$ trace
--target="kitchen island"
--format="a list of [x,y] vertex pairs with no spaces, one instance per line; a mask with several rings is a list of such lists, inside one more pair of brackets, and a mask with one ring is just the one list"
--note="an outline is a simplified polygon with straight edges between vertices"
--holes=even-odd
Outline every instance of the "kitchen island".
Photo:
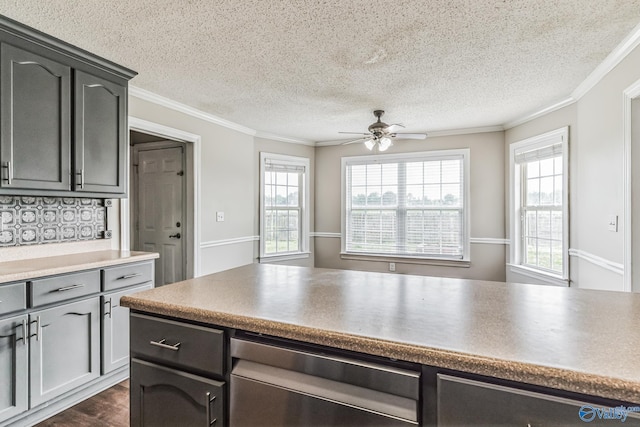
[[[493,379],[501,386],[522,385],[525,390],[550,392],[564,398],[585,397],[587,402],[640,404],[640,359],[637,354],[640,344],[640,295],[521,284],[298,267],[253,264],[125,297],[121,303],[136,312],[204,325],[214,325],[230,336],[239,331],[292,340],[333,349],[417,364],[424,367],[423,378],[431,368],[468,374],[475,378]],[[424,402],[430,391],[422,390],[423,418],[428,418],[429,402]],[[224,362],[230,367],[236,360],[224,349]]]

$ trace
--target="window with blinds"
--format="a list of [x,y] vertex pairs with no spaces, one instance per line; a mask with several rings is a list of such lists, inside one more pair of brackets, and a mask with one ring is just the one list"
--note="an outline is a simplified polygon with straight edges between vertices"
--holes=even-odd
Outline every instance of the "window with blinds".
[[534,271],[542,274],[550,280],[556,280],[555,284],[566,284],[562,281],[568,278],[568,179],[567,174],[568,128],[563,128],[511,144],[510,150],[511,178],[511,269],[523,267],[528,270],[523,273]]
[[307,203],[305,203],[306,188],[306,175],[309,165],[308,159],[265,153],[261,153],[261,174],[262,178],[261,193],[261,257],[265,257],[294,254],[306,251],[306,239],[308,223]]
[[462,260],[466,258],[467,250],[466,161],[467,150],[455,150],[443,152],[419,153],[343,158],[345,186],[343,244],[345,253]]
[[520,166],[522,194],[521,198],[522,244],[521,261],[523,265],[552,271],[559,274],[563,272],[563,171],[562,143],[552,145],[516,153],[515,162]]

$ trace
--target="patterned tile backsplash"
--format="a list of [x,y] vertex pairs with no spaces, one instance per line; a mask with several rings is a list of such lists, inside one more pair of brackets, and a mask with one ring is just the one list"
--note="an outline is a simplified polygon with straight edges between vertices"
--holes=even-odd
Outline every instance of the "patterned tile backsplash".
[[50,243],[70,242],[84,240],[91,240],[104,238],[106,226],[106,207],[110,205],[111,199],[70,198],[50,197],[0,196],[0,217],[2,224],[0,231],[0,247]]

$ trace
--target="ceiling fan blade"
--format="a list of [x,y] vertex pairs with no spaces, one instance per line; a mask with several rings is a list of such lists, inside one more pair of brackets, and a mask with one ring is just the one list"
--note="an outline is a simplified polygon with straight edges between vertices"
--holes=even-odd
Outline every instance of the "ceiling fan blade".
[[401,139],[424,139],[428,136],[426,134],[410,133],[393,133],[392,136]]
[[339,145],[346,145],[360,142],[364,142],[366,140],[370,138],[358,138],[358,139],[346,141],[347,142],[343,142]]
[[339,132],[337,133],[344,134],[351,134],[355,135],[370,136],[370,133],[354,132]]
[[402,124],[400,123],[396,123],[388,126],[387,131],[393,133],[393,130],[397,127],[403,128],[406,127]]

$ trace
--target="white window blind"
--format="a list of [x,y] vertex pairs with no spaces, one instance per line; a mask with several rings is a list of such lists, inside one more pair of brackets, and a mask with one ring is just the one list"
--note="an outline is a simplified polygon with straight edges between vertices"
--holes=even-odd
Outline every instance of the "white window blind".
[[307,166],[299,162],[289,161],[278,156],[273,159],[265,156],[263,157],[262,178],[262,203],[263,209],[262,213],[261,248],[262,256],[270,256],[297,253],[304,251],[303,232],[305,209],[304,205],[305,177]]
[[400,157],[367,159],[357,158],[348,160],[345,165],[345,249],[347,253],[387,255],[432,258],[463,259],[465,252],[465,171],[463,154],[447,155],[432,155],[425,153],[414,153]]
[[[569,127],[564,127],[509,144],[510,200],[509,212],[510,218],[510,240],[508,272],[527,275],[537,283],[567,286],[569,277],[569,199],[568,195],[569,183],[568,171],[569,159]],[[515,276],[513,280],[521,280]]]
[[516,161],[520,166],[522,194],[521,199],[521,228],[522,248],[521,261],[523,265],[550,271],[559,274],[563,273],[563,222],[563,203],[564,197],[562,144],[556,144],[516,154]]

